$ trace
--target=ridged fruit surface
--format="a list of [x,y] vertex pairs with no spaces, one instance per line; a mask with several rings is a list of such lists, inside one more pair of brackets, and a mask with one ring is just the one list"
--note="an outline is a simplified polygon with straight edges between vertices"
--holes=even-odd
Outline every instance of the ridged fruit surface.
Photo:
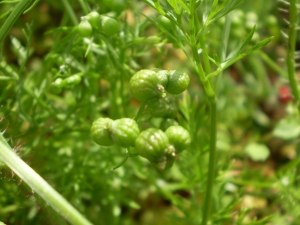
[[111,135],[114,142],[118,145],[125,148],[128,147],[132,146],[133,147],[135,143],[135,141],[139,134],[140,133],[138,125],[135,120],[128,118],[123,118],[121,119],[115,120],[112,125],[111,131]]
[[110,130],[113,122],[114,121],[108,118],[100,118],[95,121],[94,121],[90,130],[90,131],[93,141],[102,146],[110,146],[114,143],[111,137],[111,135]]
[[170,144],[174,146],[176,153],[179,153],[188,148],[191,142],[191,138],[189,133],[187,130],[180,126],[176,125],[177,126],[170,126],[165,132],[169,140]]
[[189,78],[188,74],[185,73],[180,71],[173,70],[168,73],[168,83],[165,89],[166,89],[167,92],[171,94],[179,94],[186,90],[190,82],[190,78]]
[[149,129],[142,131],[135,141],[135,145],[137,153],[141,156],[148,159],[150,161],[155,163],[163,157],[165,156],[165,151],[169,146],[169,142],[168,138],[164,132],[159,129],[155,128],[149,128]]
[[159,96],[162,90],[160,90],[159,86],[160,84],[159,79],[155,71],[149,70],[141,70],[134,74],[130,80],[130,91],[133,97],[138,100],[141,101],[145,101],[157,96]]
[[101,31],[105,34],[109,36],[112,36],[119,32],[119,23],[116,19],[106,16],[102,16],[101,19]]

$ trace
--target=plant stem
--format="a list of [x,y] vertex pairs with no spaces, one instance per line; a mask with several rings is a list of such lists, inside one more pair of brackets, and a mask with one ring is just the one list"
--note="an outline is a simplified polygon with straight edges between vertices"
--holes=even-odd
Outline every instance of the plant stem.
[[136,116],[134,118],[135,121],[139,121],[138,120],[142,114],[146,105],[148,101],[143,101],[145,102],[142,102]]
[[216,153],[217,130],[217,103],[216,101],[212,101],[211,103],[210,101],[210,149],[209,162],[208,175],[207,184],[203,209],[202,225],[206,225],[210,214],[211,205],[212,201],[212,195],[214,183],[215,173]]
[[[197,49],[196,37],[195,28],[195,19],[194,15],[196,15],[195,0],[190,0],[190,18],[189,22],[190,30],[190,47],[192,50],[193,60],[195,64],[200,80],[205,90],[206,95],[208,99],[210,107],[210,133],[209,156],[209,165],[207,183],[204,204],[203,203],[202,225],[206,225],[210,214],[210,210],[212,201],[212,195],[214,183],[215,171],[216,151],[217,129],[217,100],[213,89],[210,81],[205,74]],[[205,45],[205,41],[204,37],[200,37],[199,40],[201,45],[204,63],[205,65],[206,73],[210,73],[211,71],[210,63],[207,54],[207,50]]]
[[23,1],[19,2],[15,9],[14,9],[10,15],[6,20],[0,30],[0,43],[1,45],[5,37],[13,25],[22,13],[30,3],[33,0],[21,0]]
[[297,0],[290,0],[290,4],[289,13],[290,11],[289,20],[289,28],[288,37],[289,35],[288,44],[287,63],[289,80],[295,100],[299,111],[300,111],[300,107],[299,103],[300,97],[295,72],[295,63],[294,58],[296,42],[297,28],[298,13],[297,4]]
[[66,10],[74,26],[78,25],[78,21],[76,16],[68,0],[62,0],[62,5],[63,3],[64,7]]
[[86,219],[64,198],[55,190],[40,176],[20,158],[14,152],[6,141],[0,132],[0,159],[10,168],[27,184],[42,198],[55,210],[69,222],[74,225],[91,225],[93,224]]

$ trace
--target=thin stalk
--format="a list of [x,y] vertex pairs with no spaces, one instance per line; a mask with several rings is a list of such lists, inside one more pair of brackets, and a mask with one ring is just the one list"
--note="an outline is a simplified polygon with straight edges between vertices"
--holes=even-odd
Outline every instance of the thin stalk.
[[69,15],[72,22],[74,26],[78,25],[78,22],[77,17],[74,12],[71,5],[70,4],[68,0],[62,0],[62,5],[63,3],[64,7]]
[[22,0],[15,8],[6,20],[0,30],[0,45],[1,45],[5,37],[13,25],[22,13],[27,7],[31,2],[33,0]]
[[145,107],[147,105],[147,101],[143,101],[145,102],[142,102],[138,111],[136,115],[133,119],[136,121],[139,121],[137,120],[141,117]]
[[[206,225],[210,215],[210,211],[213,199],[212,200],[212,195],[215,177],[215,170],[216,152],[217,130],[217,100],[213,89],[210,80],[206,76],[198,53],[196,40],[195,25],[195,19],[194,15],[196,15],[195,0],[191,0],[190,3],[190,23],[189,21],[191,39],[190,37],[190,46],[192,50],[193,60],[195,64],[200,80],[205,90],[205,92],[208,98],[210,109],[210,132],[209,155],[209,165],[207,183],[205,197],[203,207],[202,221],[202,225]],[[202,56],[205,65],[206,73],[210,73],[211,69],[209,60],[206,49],[204,36],[199,38],[199,39],[203,52]]]
[[207,74],[211,73],[211,69],[210,62],[209,60],[206,46],[204,36],[200,36],[199,39],[200,44],[202,49],[202,57],[204,62],[205,68],[205,70]]
[[297,0],[290,0],[290,4],[289,13],[290,11],[289,20],[289,28],[288,37],[289,35],[288,43],[287,64],[289,81],[292,89],[292,92],[296,101],[297,106],[299,111],[300,111],[299,100],[300,100],[300,96],[298,88],[298,86],[295,73],[295,58],[294,60],[296,42],[297,28],[298,13],[297,4]]
[[81,6],[81,8],[82,8],[84,13],[85,13],[86,16],[91,10],[89,6],[85,0],[79,0],[79,2]]
[[287,74],[285,70],[283,69],[276,63],[265,53],[261,50],[258,51],[258,52],[260,56],[261,59],[270,67],[276,72],[280,74],[281,76],[286,78],[287,76]]
[[69,222],[74,225],[92,225],[92,223],[87,220],[64,198],[55,190],[41,177],[30,167],[20,158],[14,152],[6,141],[0,132],[0,161],[2,161],[10,168],[34,191],[42,198],[55,210]]
[[[225,23],[224,28],[222,34],[222,41],[220,53],[220,62],[221,62],[225,61],[226,57],[229,40],[230,33],[231,27],[231,23],[232,17],[231,19],[231,14],[229,14],[225,16]],[[217,76],[215,82],[215,87],[216,95],[218,95],[218,93],[220,85],[222,74],[223,76],[223,71],[221,71]]]
[[209,217],[212,203],[212,195],[215,177],[216,152],[217,131],[217,103],[216,101],[212,101],[211,103],[210,101],[210,147],[209,154],[210,152],[209,158],[209,162],[208,175],[207,184],[204,202],[203,208],[202,225],[206,225]]

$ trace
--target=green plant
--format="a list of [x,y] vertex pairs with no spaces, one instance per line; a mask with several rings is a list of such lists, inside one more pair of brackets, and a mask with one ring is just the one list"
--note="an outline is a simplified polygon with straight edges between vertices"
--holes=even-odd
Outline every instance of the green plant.
[[[287,73],[278,58],[278,49],[282,50],[282,38],[279,34],[280,19],[276,20],[277,1],[266,0],[263,8],[260,1],[218,1],[202,0],[182,1],[160,0],[130,1],[124,0],[106,1],[66,1],[58,2],[46,0],[42,2],[35,1],[27,10],[29,1],[1,1],[0,21],[9,15],[0,31],[0,130],[8,140],[1,141],[0,158],[0,220],[8,224],[68,224],[64,219],[70,205],[77,208],[69,218],[80,218],[83,224],[88,222],[77,212],[79,211],[94,224],[128,225],[139,224],[232,224],[239,225],[244,224],[297,223],[298,175],[298,127],[299,119],[287,86]],[[41,187],[33,182],[37,174],[20,172],[16,164],[24,165],[20,159],[26,162],[52,185],[69,203],[59,197],[46,197],[35,187],[52,190],[48,185]],[[284,83],[288,96],[284,103],[277,92]],[[18,163],[9,164],[9,159],[2,157],[11,152]],[[86,22],[81,36],[79,28],[82,24],[80,17]],[[55,201],[58,205],[65,204],[66,208],[59,208],[50,202]],[[61,215],[56,214],[47,204],[53,206]],[[291,11],[292,18],[296,24],[295,13]],[[271,43],[269,36],[276,36]],[[25,15],[19,17],[25,9]],[[296,44],[296,38],[290,40]]]

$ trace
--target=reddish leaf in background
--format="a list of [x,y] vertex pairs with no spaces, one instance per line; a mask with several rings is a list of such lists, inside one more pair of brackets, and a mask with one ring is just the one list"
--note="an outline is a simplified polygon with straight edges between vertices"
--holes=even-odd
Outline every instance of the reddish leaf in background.
[[280,102],[285,103],[286,103],[292,100],[293,98],[290,87],[288,86],[282,86],[279,88],[278,95]]

